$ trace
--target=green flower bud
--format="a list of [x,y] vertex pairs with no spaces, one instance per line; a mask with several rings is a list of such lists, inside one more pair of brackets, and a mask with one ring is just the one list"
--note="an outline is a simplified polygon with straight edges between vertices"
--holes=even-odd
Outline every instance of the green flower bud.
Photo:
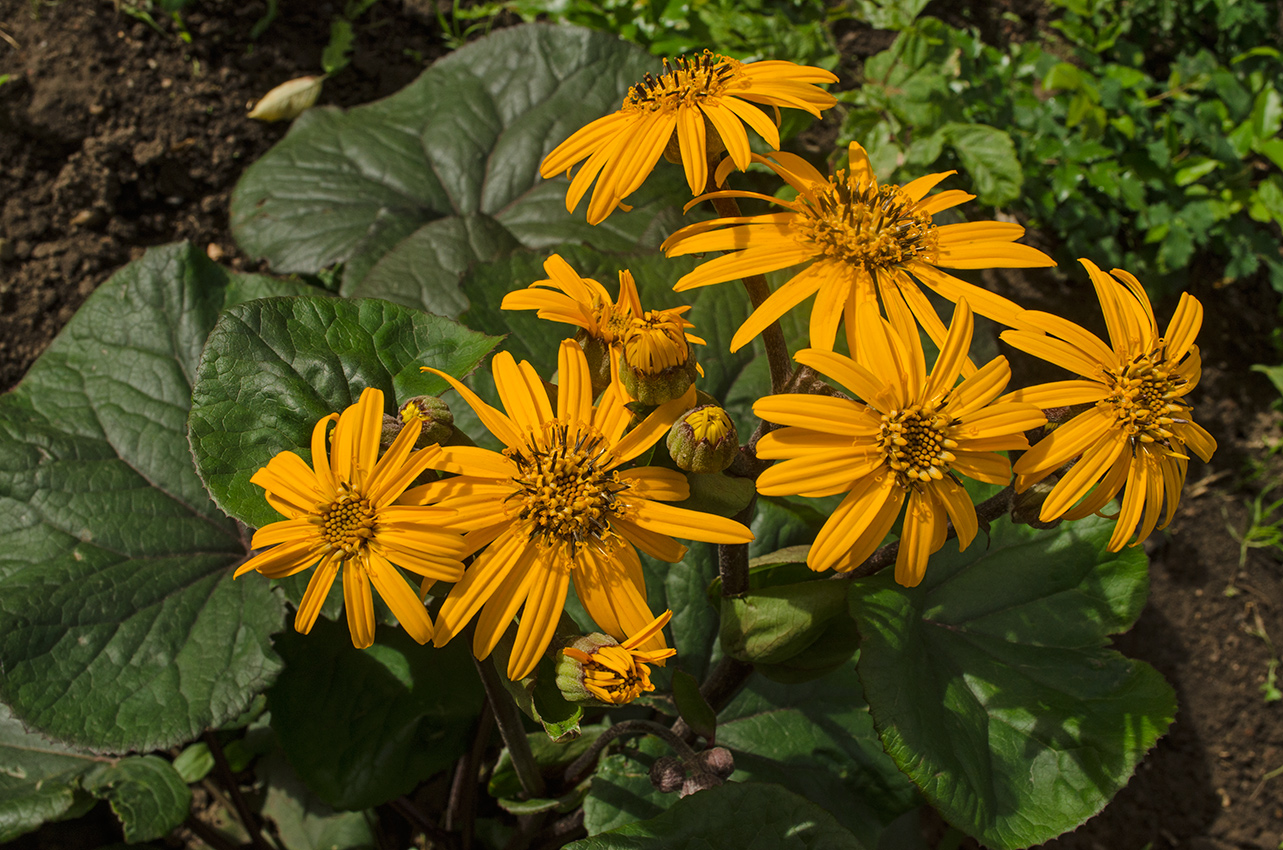
[[399,409],[401,423],[408,424],[416,420],[422,422],[422,430],[416,444],[417,449],[436,443],[441,444],[447,443],[453,431],[454,418],[447,404],[439,398],[428,396],[415,396],[406,401]]
[[685,332],[690,323],[684,321],[678,311],[648,311],[641,319],[635,320],[624,337],[623,352],[619,365],[620,380],[631,397],[642,404],[652,406],[662,404],[682,396],[693,383],[698,373],[695,360]]
[[671,611],[666,611],[621,644],[606,634],[592,633],[572,642],[562,650],[556,664],[556,684],[567,701],[611,705],[623,705],[632,702],[643,693],[655,690],[650,678],[650,664],[662,664],[676,653],[674,649],[644,650],[639,648],[662,630],[671,617]]
[[707,404],[695,408],[683,415],[672,427],[667,438],[667,446],[671,456],[679,468],[688,472],[703,473],[715,473],[723,471],[732,463],[739,449],[737,432],[733,423],[723,409],[718,405]]

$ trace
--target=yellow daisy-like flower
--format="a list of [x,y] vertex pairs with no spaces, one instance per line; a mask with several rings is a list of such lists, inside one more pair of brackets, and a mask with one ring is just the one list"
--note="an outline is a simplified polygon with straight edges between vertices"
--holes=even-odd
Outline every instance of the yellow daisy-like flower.
[[[617,383],[619,362],[630,339],[654,326],[676,326],[680,331],[677,343],[684,355],[688,350],[685,344],[705,344],[704,340],[686,331],[694,326],[683,318],[690,306],[654,311],[644,311],[632,273],[626,269],[619,272],[619,295],[613,302],[604,286],[594,279],[581,277],[560,255],[554,254],[543,264],[549,279],[536,281],[527,288],[506,294],[501,304],[504,310],[536,310],[539,318],[573,325],[581,329],[580,340],[588,356],[595,387],[604,388],[608,383]],[[654,346],[643,346],[646,353]]]
[[561,650],[565,656],[577,662],[578,669],[564,671],[559,667],[558,684],[564,675],[575,680],[566,684],[582,689],[601,702],[612,705],[622,705],[634,702],[642,693],[655,691],[650,679],[650,664],[662,664],[677,653],[675,649],[645,650],[639,648],[662,630],[671,618],[671,611],[666,611],[621,644],[603,636],[590,636],[580,641],[586,648],[571,645]]
[[[310,631],[338,573],[342,571],[347,621],[354,645],[361,649],[373,644],[375,625],[371,583],[412,638],[423,644],[433,637],[433,624],[417,593],[398,572],[397,565],[430,580],[458,581],[463,573],[464,542],[459,534],[445,529],[455,512],[443,507],[397,503],[405,490],[428,466],[438,447],[413,451],[422,423],[407,423],[380,460],[378,453],[383,424],[383,392],[366,388],[356,403],[317,422],[311,439],[312,467],[291,451],[281,452],[249,479],[265,489],[267,502],[288,519],[265,526],[253,535],[252,547],[275,546],[238,567],[235,578],[252,570],[277,580],[316,566],[297,613],[294,628],[303,634]],[[326,446],[329,424],[335,423]]]
[[[595,179],[597,183],[588,206],[587,222],[598,225],[629,195],[638,189],[667,149],[671,162],[680,157],[692,193],[698,194],[706,188],[709,151],[727,150],[733,165],[743,171],[751,163],[749,141],[744,125],[752,127],[772,148],[779,148],[778,107],[800,108],[818,117],[837,100],[814,84],[837,82],[836,76],[825,70],[784,61],[743,62],[707,52],[691,58],[683,57],[664,63],[664,71],[655,77],[649,74],[631,88],[620,110],[586,125],[551,152],[544,160],[539,171],[545,179],[566,171],[585,158],[587,162],[572,181],[565,208],[572,212]],[[774,122],[752,103],[775,107],[776,117]]]
[[732,338],[731,351],[737,351],[804,298],[816,295],[810,321],[810,347],[832,351],[839,324],[845,314],[848,329],[863,304],[881,302],[887,316],[914,316],[938,346],[943,344],[946,328],[917,284],[923,284],[952,302],[965,296],[976,312],[1008,325],[1022,309],[1013,302],[947,274],[938,267],[959,269],[1054,266],[1054,260],[1032,247],[1014,243],[1025,231],[1015,223],[987,222],[935,225],[932,217],[975,197],[956,189],[927,196],[931,189],[954,172],[933,173],[901,186],[877,183],[865,150],[853,141],[849,147],[849,172],[840,169],[830,180],[796,155],[777,152],[752,158],[770,167],[799,193],[792,202],[744,191],[717,191],[698,198],[735,197],[759,198],[785,207],[788,211],[720,219],[690,225],[674,233],[662,245],[667,257],[719,251],[734,252],[708,261],[681,278],[673,288],[680,291],[810,263],[765,300]]
[[[694,392],[659,407],[626,434],[632,418],[618,384],[611,384],[594,407],[588,365],[579,344],[565,339],[558,353],[559,382],[555,411],[538,376],[528,361],[519,364],[505,351],[491,361],[496,386],[507,415],[487,404],[454,378],[429,369],[447,379],[506,448],[500,453],[473,447],[446,447],[433,457],[430,466],[456,476],[416,488],[406,496],[458,510],[451,526],[464,530],[468,551],[480,553],[445,599],[438,618],[435,643],[442,646],[480,612],[472,647],[477,658],[487,657],[519,610],[523,610],[508,668],[510,679],[521,679],[533,669],[551,641],[571,580],[582,603],[603,632],[621,640],[644,629],[655,618],[647,606],[642,569],[635,547],[662,561],[679,562],[687,550],[671,536],[717,543],[742,543],[753,539],[750,530],[730,519],[662,504],[689,498],[689,484],[682,473],[657,467],[621,468],[650,448],[693,401]],[[664,649],[663,634],[655,633],[641,645],[648,650]]]
[[887,535],[906,499],[908,503],[895,569],[895,580],[908,587],[921,582],[929,555],[939,549],[946,539],[946,518],[952,520],[962,550],[970,544],[979,527],[974,507],[957,475],[997,484],[1007,484],[1012,471],[1008,460],[997,452],[1028,447],[1023,432],[1046,422],[1041,410],[1031,404],[995,402],[1011,375],[1007,360],[999,356],[956,386],[972,339],[972,314],[964,298],[958,304],[934,369],[928,376],[917,330],[910,319],[888,324],[871,304],[863,305],[857,317],[858,361],[833,352],[811,349],[800,351],[795,358],[845,387],[864,402],[817,395],[779,394],[759,400],[753,407],[758,417],[787,426],[764,435],[756,446],[759,457],[784,461],[764,470],[756,485],[763,495],[847,496],[824,524],[807,556],[810,569],[849,571],[864,561]]
[[1146,291],[1132,274],[1117,268],[1108,276],[1090,261],[1082,259],[1104,311],[1110,344],[1068,320],[1045,312],[1028,311],[1021,318],[1021,330],[1005,331],[1001,338],[1017,348],[1083,377],[1020,390],[1007,397],[1046,408],[1089,404],[1093,406],[1056,428],[1015,463],[1016,487],[1022,491],[1075,458],[1077,462],[1052,489],[1041,509],[1040,520],[1077,519],[1100,511],[1126,485],[1118,520],[1108,548],[1117,552],[1135,533],[1137,545],[1156,528],[1165,528],[1174,515],[1187,472],[1187,448],[1208,462],[1217,446],[1213,437],[1194,421],[1186,398],[1201,378],[1201,358],[1194,342],[1202,322],[1202,306],[1197,299],[1184,292],[1164,334],[1160,334]]

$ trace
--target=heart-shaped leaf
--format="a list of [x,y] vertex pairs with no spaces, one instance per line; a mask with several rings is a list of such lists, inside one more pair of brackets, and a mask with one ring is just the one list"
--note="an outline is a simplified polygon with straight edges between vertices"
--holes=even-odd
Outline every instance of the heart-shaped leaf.
[[1099,811],[1127,781],[1140,759],[1171,723],[1175,710],[1174,693],[1155,670],[1107,648],[1108,636],[1127,629],[1138,616],[1148,590],[1146,559],[1138,548],[1114,554],[1105,550],[1113,523],[1091,518],[1046,533],[1007,523],[996,524],[987,549],[982,540],[960,555],[953,542],[932,558],[921,586],[903,589],[888,575],[857,582],[852,591],[852,611],[863,633],[859,669],[873,717],[888,753],[951,823],[993,848],[1029,847],[1072,829]]
[[25,723],[54,737],[97,751],[145,751],[177,745],[235,717],[281,668],[268,637],[282,626],[283,606],[263,582],[232,582],[230,568],[248,552],[244,532],[211,501],[193,469],[185,424],[199,355],[220,311],[242,299],[304,291],[302,285],[228,273],[188,244],[153,249],[98,288],[15,390],[0,398],[0,669],[0,696]]
[[280,451],[291,450],[308,459],[311,432],[318,419],[352,405],[365,387],[375,387],[385,392],[386,413],[394,413],[394,404],[417,395],[435,395],[448,386],[442,378],[419,371],[421,366],[432,366],[462,378],[499,342],[448,320],[377,300],[350,300],[310,297],[252,301],[227,311],[211,334],[192,389],[191,444],[200,476],[223,510],[252,526],[261,527],[280,518],[249,478]]
[[419,646],[403,630],[379,628],[375,645],[364,651],[354,650],[345,625],[321,619],[309,635],[289,633],[278,638],[278,647],[288,666],[268,693],[272,728],[297,775],[320,800],[335,809],[365,809],[407,793],[423,781],[452,764],[470,746],[470,731],[483,700],[481,685],[464,642],[457,641],[441,649]]
[[630,824],[571,844],[567,850],[702,850],[711,847],[734,847],[743,850],[862,850],[867,846],[840,825],[834,816],[810,800],[775,784],[733,782],[704,790],[677,801],[666,811],[651,819]]
[[596,228],[564,208],[567,179],[542,180],[538,167],[544,156],[573,132],[619,107],[630,85],[658,67],[657,61],[640,49],[606,34],[573,27],[530,25],[503,29],[449,54],[394,96],[344,112],[336,108],[311,109],[297,120],[286,137],[246,171],[231,198],[231,225],[238,243],[249,254],[267,259],[277,271],[315,273],[336,263],[345,263],[342,294],[381,297],[412,306],[439,307],[436,298],[454,293],[459,277],[473,263],[497,258],[517,246],[536,247],[579,241],[616,251],[656,246],[679,222],[674,210],[687,198],[676,167],[662,166],[679,179],[654,182],[632,198],[633,212],[617,212]]

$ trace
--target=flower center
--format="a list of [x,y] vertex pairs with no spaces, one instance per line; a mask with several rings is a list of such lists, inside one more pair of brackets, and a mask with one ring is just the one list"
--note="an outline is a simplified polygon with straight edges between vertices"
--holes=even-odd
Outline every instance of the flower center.
[[611,457],[605,438],[591,426],[576,422],[571,426],[554,419],[546,423],[542,432],[533,434],[526,447],[504,451],[520,469],[514,480],[519,489],[508,498],[516,504],[516,519],[525,522],[531,536],[547,544],[579,546],[593,541],[599,546],[610,533],[609,519],[623,513],[624,506],[617,501],[617,494],[628,488],[614,473],[605,469]]
[[633,322],[624,341],[624,356],[627,363],[633,370],[643,375],[653,375],[668,369],[684,365],[689,357],[689,348],[685,335],[684,324],[679,316],[663,310],[645,312],[643,317]]
[[934,262],[938,249],[938,239],[929,213],[913,210],[914,202],[898,185],[855,184],[841,169],[827,190],[817,193],[817,203],[808,204],[804,214],[796,219],[793,225],[801,234],[819,247],[825,256],[850,263],[870,271],[896,267],[919,258],[929,263]]
[[1160,339],[1158,346],[1148,354],[1138,355],[1125,367],[1112,371],[1113,393],[1098,404],[1112,406],[1116,419],[1132,440],[1147,443],[1158,442],[1165,445],[1174,436],[1169,426],[1184,419],[1176,417],[1185,412],[1185,408],[1177,399],[1186,379],[1172,374],[1165,356],[1163,343]]
[[364,547],[367,540],[373,537],[374,511],[368,499],[342,485],[345,489],[338,499],[320,512],[323,537],[330,548],[341,550],[349,556],[353,556]]
[[958,444],[946,436],[953,420],[946,413],[916,405],[901,411],[893,411],[883,416],[877,444],[885,455],[888,466],[896,473],[898,484],[908,490],[914,483],[942,479],[956,458],[951,452]]
[[646,110],[650,111],[673,110],[681,106],[694,106],[699,101],[720,95],[729,83],[738,76],[741,63],[733,59],[706,51],[693,57],[678,57],[670,64],[667,59],[663,60],[664,71],[657,76],[646,73],[641,82],[631,87],[621,111]]

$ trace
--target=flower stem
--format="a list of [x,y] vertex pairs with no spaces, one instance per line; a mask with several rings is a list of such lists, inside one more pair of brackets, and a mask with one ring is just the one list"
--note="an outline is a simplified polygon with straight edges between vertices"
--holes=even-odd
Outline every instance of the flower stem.
[[[762,338],[765,344],[773,393],[783,392],[792,375],[792,363],[780,325],[776,320],[766,327],[762,333]],[[748,293],[754,309],[760,307],[771,294],[764,276],[759,274],[745,277],[742,281]],[[719,216],[724,218],[737,217],[743,215],[735,198],[713,198],[712,202],[715,210]],[[718,187],[712,184],[705,189],[712,192]],[[710,167],[709,180],[711,184],[713,179],[713,169]]]
[[611,741],[626,735],[653,735],[665,741],[681,760],[686,763],[697,755],[687,742],[668,728],[660,724],[644,720],[627,720],[618,723],[605,730],[593,743],[589,749],[567,767],[564,774],[566,786],[572,787],[580,782],[595,763],[598,756]]
[[257,850],[271,850],[262,834],[260,824],[241,793],[240,788],[214,732],[207,730],[202,736],[214,760],[217,772],[234,806],[236,812],[251,840],[252,846]]
[[499,672],[494,668],[493,659],[482,660],[473,659],[479,674],[498,728],[509,753],[522,788],[528,798],[540,798],[545,792],[544,782],[532,754],[518,707],[499,678]]

